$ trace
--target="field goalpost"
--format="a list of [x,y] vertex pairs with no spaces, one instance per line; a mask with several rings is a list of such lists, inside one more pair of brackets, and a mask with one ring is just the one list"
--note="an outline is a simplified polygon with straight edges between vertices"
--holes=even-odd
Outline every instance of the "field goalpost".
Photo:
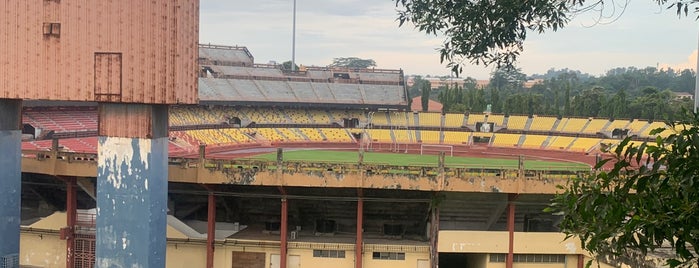
[[429,144],[421,144],[420,147],[420,155],[422,155],[426,152],[446,152],[444,153],[449,155],[447,156],[453,156],[454,145],[449,145]]

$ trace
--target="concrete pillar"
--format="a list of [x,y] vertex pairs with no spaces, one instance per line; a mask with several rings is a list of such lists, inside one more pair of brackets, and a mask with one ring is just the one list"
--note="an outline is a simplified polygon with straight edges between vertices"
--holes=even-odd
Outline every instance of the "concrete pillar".
[[168,171],[167,159],[168,155],[168,116],[167,105],[117,104],[108,104],[99,104],[98,173],[97,177],[96,262],[97,267],[148,267],[165,268]]
[[512,268],[514,260],[514,240],[515,218],[515,205],[514,201],[517,199],[517,194],[508,194],[507,217],[507,225],[509,237],[508,242],[508,252],[506,260],[506,268]]
[[66,185],[66,209],[67,227],[65,230],[66,234],[66,267],[74,267],[74,262],[75,258],[74,253],[75,235],[75,227],[77,219],[77,187],[78,187],[76,183],[77,179],[76,177],[70,177],[65,179]]
[[357,202],[357,216],[356,223],[357,225],[356,230],[355,263],[355,268],[362,268],[363,264],[363,204],[364,206],[363,198],[360,197]]
[[215,248],[214,245],[215,241],[216,225],[216,200],[213,192],[209,192],[208,199],[208,204],[207,227],[207,259],[206,268],[214,268],[214,252]]
[[439,200],[435,197],[432,202],[430,212],[430,224],[429,228],[430,248],[430,268],[439,268],[439,254],[438,250],[439,228],[440,215],[439,206]]
[[0,99],[0,151],[3,155],[0,158],[0,205],[0,248],[0,266],[5,267],[19,267],[20,214],[21,192],[21,117],[22,101],[13,99]]
[[288,227],[288,203],[286,197],[281,198],[281,213],[280,236],[280,268],[287,268],[287,255],[288,247],[287,243]]

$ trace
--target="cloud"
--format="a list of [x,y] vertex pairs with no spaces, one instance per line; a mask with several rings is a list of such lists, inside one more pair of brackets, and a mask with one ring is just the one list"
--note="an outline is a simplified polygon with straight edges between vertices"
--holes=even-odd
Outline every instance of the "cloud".
[[686,61],[677,63],[660,63],[659,66],[660,69],[664,69],[671,68],[674,70],[678,70],[691,69],[696,71],[698,51],[694,50],[687,58]]
[[[634,66],[638,67],[655,66],[659,63],[667,63],[661,66],[679,66],[690,51],[696,49],[696,37],[697,27],[691,19],[678,19],[674,12],[659,12],[657,4],[652,1],[633,1],[618,21],[588,27],[590,18],[579,17],[573,20],[566,28],[541,34],[529,33],[519,64],[526,74],[541,73],[551,68],[570,68],[597,75],[602,74],[611,68]],[[395,1],[353,0],[297,0],[296,60],[298,64],[323,66],[331,63],[333,58],[354,56],[374,59],[381,68],[402,68],[408,74],[448,75],[450,71],[440,62],[437,49],[444,38],[423,34],[409,25],[398,28]],[[258,62],[266,63],[270,60],[281,62],[291,59],[292,43],[292,0],[258,0],[253,2],[240,0],[207,0],[201,2],[200,42],[227,45],[246,45]],[[463,75],[486,80],[492,68],[466,64]],[[686,66],[693,67],[695,60],[688,60]]]

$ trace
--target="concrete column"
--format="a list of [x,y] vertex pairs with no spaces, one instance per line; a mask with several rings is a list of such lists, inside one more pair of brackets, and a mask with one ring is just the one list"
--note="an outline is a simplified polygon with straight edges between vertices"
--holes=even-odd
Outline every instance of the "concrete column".
[[288,247],[287,243],[288,227],[288,202],[285,196],[281,201],[281,213],[280,236],[280,268],[287,268],[287,253]]
[[363,198],[360,197],[357,202],[357,214],[356,225],[357,223],[356,232],[355,263],[355,268],[362,268],[363,264],[363,254],[362,250],[363,242]]
[[75,258],[74,253],[75,235],[75,227],[77,219],[77,183],[76,185],[77,177],[70,177],[65,179],[66,185],[66,216],[67,220],[66,237],[66,267],[74,267],[74,262]]
[[100,103],[99,108],[100,119],[99,124],[98,153],[96,243],[96,267],[146,267],[165,268],[168,171],[168,116],[167,105],[109,104]]
[[512,268],[514,260],[514,240],[515,218],[515,206],[514,202],[518,196],[515,194],[508,194],[507,217],[507,225],[509,237],[508,245],[508,252],[506,260],[506,268]]
[[432,203],[430,211],[430,226],[429,230],[430,246],[430,268],[439,268],[439,254],[438,249],[439,229],[440,213],[437,199],[435,198]]
[[214,268],[214,253],[215,247],[214,247],[216,228],[216,200],[213,192],[209,192],[208,199],[207,236],[207,261],[206,268]]
[[0,205],[0,248],[0,266],[5,267],[19,267],[20,214],[21,192],[21,117],[22,101],[13,99],[0,99],[0,151],[3,155],[0,158]]

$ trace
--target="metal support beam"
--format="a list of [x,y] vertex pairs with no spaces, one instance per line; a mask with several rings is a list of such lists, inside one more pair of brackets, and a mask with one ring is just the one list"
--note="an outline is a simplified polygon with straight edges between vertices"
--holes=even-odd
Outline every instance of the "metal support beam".
[[75,235],[75,227],[77,219],[77,187],[78,187],[76,183],[77,179],[76,177],[69,177],[65,179],[67,187],[66,192],[66,214],[67,218],[66,239],[66,267],[74,267],[74,262],[75,258],[74,253]]
[[214,253],[215,247],[214,247],[216,228],[216,200],[213,192],[209,192],[208,199],[208,217],[207,221],[208,225],[207,230],[207,268],[214,268]]
[[363,264],[363,210],[363,206],[364,202],[362,197],[359,197],[357,203],[357,220],[356,225],[357,223],[356,232],[355,263],[355,268],[362,268]]
[[142,267],[165,268],[166,245],[168,170],[168,116],[167,105],[111,104],[99,103],[98,169],[97,176],[96,262],[96,267]]
[[281,212],[280,235],[280,268],[287,268],[287,239],[288,233],[287,235],[288,229],[288,202],[285,196],[281,200]]
[[509,237],[509,241],[508,252],[506,260],[506,268],[513,268],[514,254],[514,240],[515,218],[515,205],[514,201],[517,199],[517,194],[508,194],[507,217],[507,225]]
[[0,237],[2,241],[0,244],[0,264],[4,267],[19,267],[20,216],[21,190],[21,117],[22,101],[13,99],[0,99],[0,152],[3,154],[0,158],[0,205]]

